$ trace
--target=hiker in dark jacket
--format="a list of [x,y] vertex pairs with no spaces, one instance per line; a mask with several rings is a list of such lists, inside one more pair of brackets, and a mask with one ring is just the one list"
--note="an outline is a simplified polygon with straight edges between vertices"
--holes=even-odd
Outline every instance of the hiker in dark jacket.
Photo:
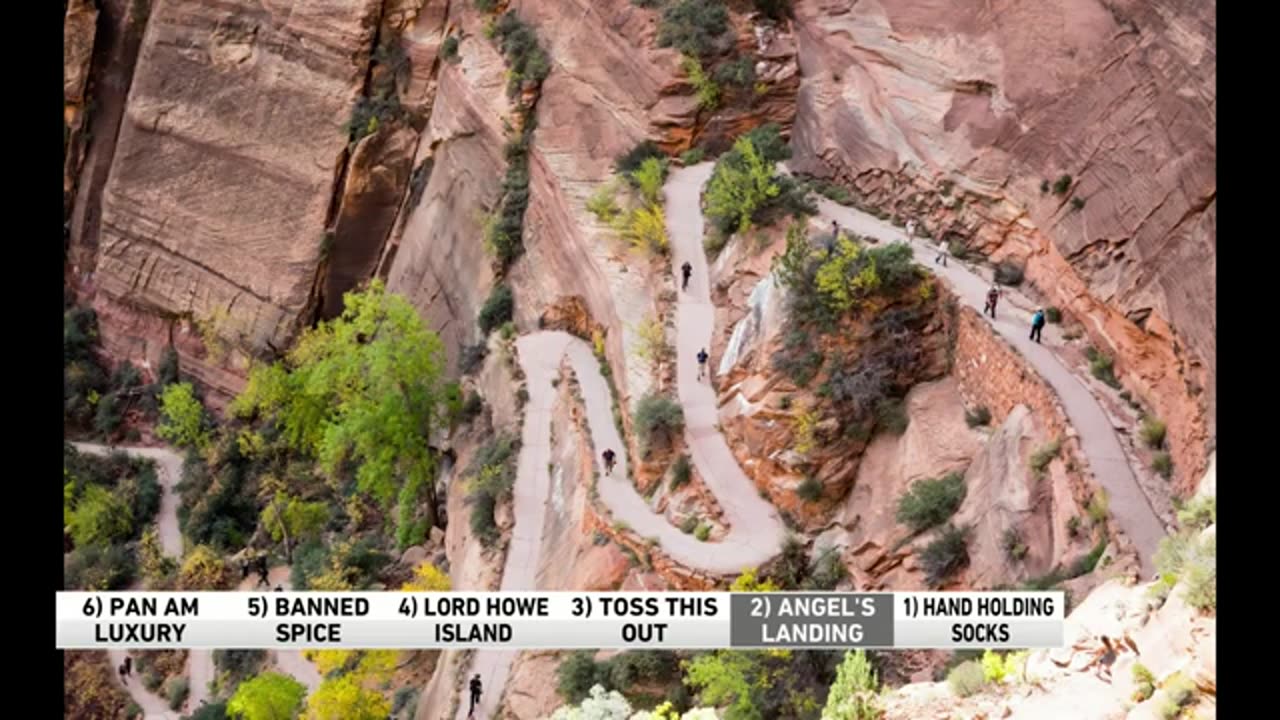
[[473,716],[475,709],[480,702],[482,691],[482,683],[478,672],[471,680],[469,684],[470,696],[470,704],[468,716],[469,718]]
[[1032,326],[1030,338],[1039,344],[1041,341],[1041,333],[1046,321],[1045,317],[1045,313],[1043,309],[1038,309],[1032,319]]
[[682,290],[687,291],[687,287],[692,274],[692,266],[690,262],[686,261],[681,265],[682,279]]
[[993,284],[988,291],[986,298],[986,303],[984,307],[984,314],[988,314],[994,319],[996,316],[996,306],[1000,296],[1000,292],[997,286]]
[[709,356],[705,348],[702,348],[697,355],[698,369],[698,380],[702,379],[706,371],[706,367]]
[[616,455],[612,449],[607,449],[603,451],[602,456],[606,470],[606,474],[611,474],[615,465]]

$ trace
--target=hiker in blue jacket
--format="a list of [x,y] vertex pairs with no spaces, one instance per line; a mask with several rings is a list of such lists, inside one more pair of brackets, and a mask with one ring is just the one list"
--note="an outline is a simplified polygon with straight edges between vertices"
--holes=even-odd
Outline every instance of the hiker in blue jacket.
[[1041,333],[1046,321],[1043,308],[1037,310],[1032,319],[1032,325],[1030,338],[1039,344],[1041,341]]

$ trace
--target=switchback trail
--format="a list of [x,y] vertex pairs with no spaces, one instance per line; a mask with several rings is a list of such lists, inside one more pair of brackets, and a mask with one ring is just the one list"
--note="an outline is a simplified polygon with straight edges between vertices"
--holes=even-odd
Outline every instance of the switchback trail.
[[[117,451],[156,462],[158,481],[163,491],[157,522],[163,553],[180,562],[183,554],[183,541],[177,519],[178,498],[175,487],[180,481],[184,461],[180,453],[167,448],[105,446],[100,444],[75,442],[73,446],[80,452],[105,456]],[[187,673],[190,692],[185,707],[195,710],[208,699],[208,684],[216,675],[211,650],[188,650]],[[167,701],[143,687],[140,676],[135,673],[124,687],[143,711],[145,720],[178,720],[183,713],[169,709]],[[322,679],[313,664],[303,658],[300,651],[275,651],[275,663],[278,669],[306,685],[309,693],[314,692]],[[271,587],[279,584],[290,590],[287,567],[280,566],[270,570]],[[117,669],[123,662],[128,652],[114,649],[108,650],[114,681],[121,683]],[[240,584],[239,590],[254,590],[256,575]]]
[[[1107,493],[1110,512],[1121,530],[1136,547],[1144,578],[1150,578],[1155,571],[1153,558],[1166,529],[1137,480],[1116,435],[1111,421],[1092,392],[1055,354],[1050,344],[1039,344],[1030,339],[1031,313],[1002,299],[995,320],[988,319],[994,330],[1018,351],[1055,392],[1079,438],[1091,472],[1098,483]],[[934,263],[938,250],[936,244],[927,245],[917,238],[909,238],[904,230],[859,210],[843,206],[824,198],[818,198],[821,224],[827,228],[833,219],[844,230],[883,241],[904,241],[911,247],[917,263],[948,283],[961,302],[981,312],[992,281],[979,275],[961,262],[949,257],[946,266]],[[1052,341],[1048,325],[1041,340]]]
[[[673,171],[664,188],[673,273],[678,277],[681,264],[687,260],[694,268],[688,291],[678,295],[676,347],[678,398],[684,414],[686,443],[694,466],[726,515],[730,531],[718,542],[703,542],[675,527],[640,496],[629,479],[625,445],[613,420],[611,392],[589,343],[561,331],[539,331],[517,339],[519,362],[526,376],[528,393],[514,493],[514,528],[502,578],[501,591],[534,590],[550,488],[550,425],[555,396],[552,385],[563,358],[567,358],[579,381],[589,431],[600,472],[596,490],[615,521],[621,521],[642,537],[657,538],[663,552],[685,567],[718,575],[733,575],[765,563],[780,553],[785,527],[773,506],[763,499],[737,463],[717,425],[716,397],[708,381],[697,380],[696,353],[709,345],[714,326],[714,308],[710,301],[706,258],[702,248],[703,220],[700,208],[701,187],[710,174],[711,162]],[[495,718],[516,651],[480,650],[474,656],[466,678],[480,674],[484,689],[476,720]],[[609,447],[618,454],[613,474],[605,473],[598,454]],[[465,684],[456,719],[465,720],[468,706]]]

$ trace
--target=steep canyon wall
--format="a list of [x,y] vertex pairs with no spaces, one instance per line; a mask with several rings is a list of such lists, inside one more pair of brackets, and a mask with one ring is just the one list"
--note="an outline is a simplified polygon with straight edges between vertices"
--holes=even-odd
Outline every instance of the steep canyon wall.
[[[1214,5],[1184,0],[1154,3],[1125,0],[950,1],[797,0],[796,21],[802,78],[794,140],[796,169],[840,179],[880,206],[919,216],[931,231],[956,230],[957,238],[994,258],[1025,262],[1028,279],[1054,304],[1079,319],[1096,345],[1115,353],[1121,379],[1168,424],[1180,489],[1199,476],[1214,438],[1216,185],[1216,59]],[[967,202],[924,203],[923,198],[952,183]],[[1051,186],[1069,174],[1061,193]]]

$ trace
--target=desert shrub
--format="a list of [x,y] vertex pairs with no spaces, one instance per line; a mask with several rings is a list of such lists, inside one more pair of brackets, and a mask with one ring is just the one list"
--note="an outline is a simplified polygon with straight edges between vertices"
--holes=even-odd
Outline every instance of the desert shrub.
[[966,489],[963,476],[956,471],[938,479],[917,480],[900,499],[895,518],[914,532],[921,532],[946,522],[960,507],[966,495]]
[[666,155],[652,140],[644,140],[639,143],[629,150],[616,158],[614,166],[615,172],[622,176],[627,176],[640,168],[644,161],[651,158],[661,160],[665,159]]
[[1081,527],[1081,519],[1077,516],[1072,516],[1067,522],[1067,530],[1070,537],[1074,538],[1079,534]]
[[503,323],[512,319],[514,310],[514,298],[511,288],[505,284],[497,284],[493,288],[481,309],[478,318],[478,323],[482,333],[487,334]]
[[657,38],[659,47],[673,47],[686,55],[705,56],[714,49],[715,40],[729,29],[729,15],[726,7],[718,0],[676,0],[664,9],[659,25]]
[[1062,314],[1060,309],[1054,306],[1049,306],[1045,312],[1047,322],[1056,324],[1061,322],[1062,318]]
[[705,150],[701,147],[694,147],[681,153],[680,157],[681,163],[687,166],[695,165],[703,161],[705,154]]
[[880,686],[874,667],[865,650],[846,651],[843,660],[838,669],[836,680],[831,686],[822,715],[825,720],[878,720],[883,717],[883,709],[880,705],[878,698]]
[[350,145],[354,145],[365,137],[376,133],[381,126],[405,117],[406,113],[395,91],[377,93],[372,96],[361,96],[354,106],[350,117],[343,127],[343,134],[348,136]]
[[960,664],[951,670],[947,676],[947,681],[952,693],[959,697],[968,697],[981,691],[987,684],[981,661],[971,660]]
[[1050,183],[1047,179],[1043,179],[1039,187],[1041,193],[1044,194],[1048,193],[1050,190]]
[[250,677],[258,672],[266,658],[266,651],[259,649],[221,649],[213,651],[212,656],[213,661],[218,670],[228,673],[234,678],[238,679]]
[[812,343],[805,342],[806,335],[801,332],[791,332],[785,339],[784,351],[774,355],[771,362],[774,368],[782,372],[799,388],[806,388],[822,368],[824,361],[823,355],[812,347]]
[[1042,477],[1047,469],[1049,464],[1059,455],[1061,447],[1060,440],[1054,439],[1037,449],[1032,455],[1029,461],[1030,468],[1036,477]]
[[514,98],[524,86],[536,87],[545,79],[551,69],[549,57],[539,44],[533,28],[521,20],[514,10],[508,10],[493,24],[494,36],[507,62],[508,68],[508,95]]
[[1179,716],[1183,708],[1191,704],[1195,697],[1196,687],[1194,681],[1181,672],[1176,672],[1166,680],[1162,689],[1163,697],[1157,708],[1158,713],[1166,720],[1171,720]]
[[1135,687],[1132,700],[1137,703],[1143,702],[1150,698],[1154,693],[1155,687],[1155,679],[1150,670],[1140,663],[1135,663],[1132,667],[1132,677]]
[[1063,195],[1070,189],[1072,182],[1072,178],[1068,173],[1061,176],[1053,183],[1052,188],[1053,193],[1057,195]]
[[67,530],[78,548],[93,545],[109,545],[126,540],[132,536],[134,527],[132,511],[124,499],[104,486],[95,484],[86,486],[71,511]]
[[947,524],[938,535],[921,553],[920,560],[926,576],[926,581],[930,587],[939,587],[950,575],[968,564],[967,540],[970,529]]
[[184,677],[175,677],[169,679],[164,686],[164,694],[171,710],[178,710],[185,704],[189,694],[189,681]]
[[667,175],[667,163],[665,158],[651,157],[645,159],[637,169],[628,174],[628,179],[640,192],[642,200],[649,205],[657,205],[661,203],[661,195],[662,187]]
[[823,492],[823,487],[822,483],[812,476],[807,476],[797,487],[797,495],[807,502],[817,502],[822,498]]
[[228,585],[231,577],[228,567],[222,556],[208,546],[201,545],[196,547],[183,559],[178,576],[178,585],[181,590],[220,590]]
[[700,541],[707,541],[710,535],[711,527],[708,523],[702,523],[695,529],[695,537]]
[[496,11],[499,1],[500,0],[474,0],[474,6],[482,12],[490,13]]
[[64,590],[94,590],[99,591],[120,590],[130,585],[137,573],[137,561],[133,550],[125,545],[89,545],[75,548],[64,556]]
[[715,82],[725,85],[731,84],[743,88],[750,88],[754,86],[756,80],[755,63],[750,56],[741,56],[729,62],[723,64],[714,72]]
[[1085,353],[1088,360],[1091,375],[1111,387],[1117,389],[1121,387],[1114,373],[1114,362],[1112,358],[1093,347],[1088,347]]
[[1186,586],[1183,599],[1188,605],[1201,611],[1211,613],[1216,611],[1216,536],[1210,536],[1202,540],[1196,539],[1189,543],[1182,557],[1182,563],[1179,569],[1182,581]]
[[1073,210],[1078,211],[1082,209],[1086,204],[1086,200],[1077,196],[1071,199],[1070,203]]
[[444,60],[455,63],[459,61],[459,55],[458,51],[459,43],[459,37],[450,33],[442,43],[439,53]]
[[1091,498],[1086,508],[1087,513],[1094,525],[1103,523],[1107,518],[1109,507],[1109,501],[1106,492],[1102,489],[1098,489]]
[[879,403],[877,409],[877,427],[894,435],[902,435],[906,430],[909,424],[909,417],[906,411],[905,403],[900,399],[886,399]]
[[672,464],[671,473],[670,489],[674,490],[688,483],[691,479],[692,469],[690,458],[688,454],[680,454]]
[[720,88],[716,80],[707,74],[699,60],[692,56],[686,56],[681,63],[681,67],[688,77],[690,83],[694,88],[699,108],[708,111],[713,110],[719,105],[720,97]]
[[1024,269],[1020,266],[1014,263],[1007,261],[1002,261],[995,267],[994,278],[995,282],[1008,286],[1016,286],[1021,284],[1024,278]]
[[572,653],[561,662],[557,670],[557,687],[560,694],[568,703],[577,703],[588,696],[591,687],[599,682],[599,676],[603,674],[600,670],[590,651],[579,650]]
[[1153,416],[1145,416],[1142,421],[1139,432],[1140,439],[1150,448],[1159,450],[1163,448],[1166,437],[1166,424]]
[[1008,653],[1004,654],[988,649],[983,654],[980,661],[983,672],[984,682],[989,683],[1002,683],[1006,679],[1018,674],[1026,656],[1022,653]]
[[682,407],[671,397],[650,392],[640,399],[635,412],[635,428],[642,447],[646,449],[660,444],[665,446],[673,442],[684,426],[684,419]]
[[599,187],[588,200],[586,207],[591,212],[603,223],[612,224],[622,212],[616,200],[618,188],[618,182],[616,178]]
[[634,209],[628,213],[622,235],[635,247],[655,255],[666,252],[668,245],[664,210],[659,204]]
[[989,425],[992,417],[989,409],[985,406],[980,406],[973,411],[965,410],[965,416],[966,424],[972,428]]
[[1028,551],[1027,545],[1023,542],[1020,534],[1016,528],[1012,527],[1006,529],[1002,536],[1002,549],[1006,558],[1011,561],[1020,561],[1025,557]]
[[686,534],[691,534],[696,530],[699,524],[698,518],[696,516],[690,515],[683,520],[680,526],[681,531]]
[[1173,468],[1171,455],[1168,452],[1162,451],[1154,455],[1151,462],[1151,469],[1167,480],[1171,477]]
[[1177,521],[1181,527],[1199,530],[1216,523],[1216,496],[1200,496],[1194,498],[1184,505],[1177,507]]

